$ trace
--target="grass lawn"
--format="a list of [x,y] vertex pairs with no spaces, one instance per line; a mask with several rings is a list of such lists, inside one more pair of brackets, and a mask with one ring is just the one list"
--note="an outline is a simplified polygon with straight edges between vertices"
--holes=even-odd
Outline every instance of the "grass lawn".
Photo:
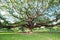
[[0,40],[60,40],[60,33],[34,33],[30,34],[18,33],[14,34],[16,33],[0,33]]

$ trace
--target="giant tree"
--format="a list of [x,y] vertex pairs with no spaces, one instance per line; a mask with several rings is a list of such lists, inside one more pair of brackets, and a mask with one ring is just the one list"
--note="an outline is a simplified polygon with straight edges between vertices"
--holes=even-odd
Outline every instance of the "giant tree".
[[[23,27],[29,28],[32,31],[33,28],[35,28],[35,27],[41,27],[41,26],[45,26],[45,27],[52,27],[57,25],[60,25],[60,22],[58,22],[60,18],[60,13],[59,12],[60,12],[60,0],[1,0],[0,3],[1,4],[0,8],[2,11],[5,11],[8,12],[9,15],[12,16],[14,20],[15,19],[15,22],[13,24],[17,24],[18,26],[21,26],[23,28]],[[16,21],[18,19],[18,21]],[[10,17],[8,16],[8,17]],[[8,18],[9,19],[9,18]]]

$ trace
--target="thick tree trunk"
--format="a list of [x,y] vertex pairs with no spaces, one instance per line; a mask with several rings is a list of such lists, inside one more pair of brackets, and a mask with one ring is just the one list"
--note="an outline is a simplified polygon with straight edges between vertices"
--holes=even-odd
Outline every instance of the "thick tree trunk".
[[33,33],[33,30],[32,29],[34,28],[30,27],[29,30],[30,30],[29,33]]

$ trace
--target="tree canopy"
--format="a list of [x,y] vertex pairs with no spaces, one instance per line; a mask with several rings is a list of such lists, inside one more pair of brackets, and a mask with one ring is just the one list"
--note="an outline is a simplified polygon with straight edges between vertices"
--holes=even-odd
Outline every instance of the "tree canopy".
[[1,19],[2,21],[3,19],[3,23],[6,23],[4,25],[8,26],[6,25],[11,25],[14,24],[12,25],[16,24],[17,27],[17,25],[20,26],[26,27],[31,29],[35,27],[42,27],[40,26],[52,27],[56,25],[60,25],[60,0],[0,0],[0,23],[2,23]]

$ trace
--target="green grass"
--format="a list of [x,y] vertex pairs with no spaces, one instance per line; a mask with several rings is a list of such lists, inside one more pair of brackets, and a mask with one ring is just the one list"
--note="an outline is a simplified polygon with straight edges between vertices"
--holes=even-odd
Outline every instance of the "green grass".
[[60,40],[60,33],[34,33],[30,34],[18,33],[14,34],[16,33],[0,33],[0,40]]

